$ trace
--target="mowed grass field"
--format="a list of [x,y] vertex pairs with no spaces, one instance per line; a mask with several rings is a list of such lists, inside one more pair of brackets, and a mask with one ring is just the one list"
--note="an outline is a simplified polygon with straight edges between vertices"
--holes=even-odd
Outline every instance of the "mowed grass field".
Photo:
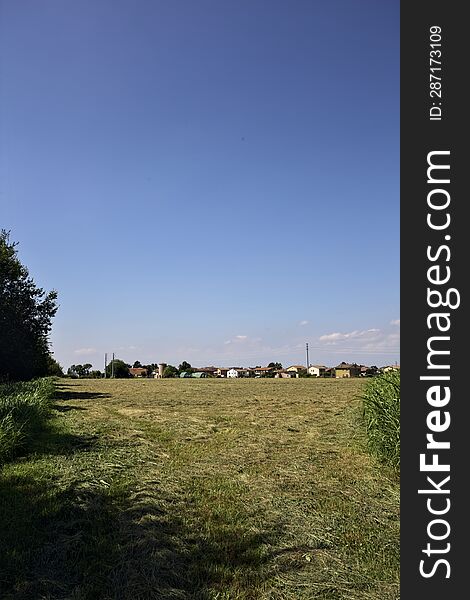
[[399,595],[399,483],[397,477],[367,453],[360,398],[364,380],[274,380],[187,380],[59,380],[54,415],[46,431],[37,438],[32,452],[4,466],[0,480],[0,599],[136,600],[150,599],[213,600],[397,599]]

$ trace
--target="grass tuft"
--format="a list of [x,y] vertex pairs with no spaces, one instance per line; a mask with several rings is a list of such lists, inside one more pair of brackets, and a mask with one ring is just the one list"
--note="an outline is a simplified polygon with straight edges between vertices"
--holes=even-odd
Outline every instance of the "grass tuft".
[[0,384],[0,464],[11,458],[19,451],[25,448],[35,433],[42,428],[49,414],[51,403],[54,393],[54,383],[51,377],[28,382],[8,383]]

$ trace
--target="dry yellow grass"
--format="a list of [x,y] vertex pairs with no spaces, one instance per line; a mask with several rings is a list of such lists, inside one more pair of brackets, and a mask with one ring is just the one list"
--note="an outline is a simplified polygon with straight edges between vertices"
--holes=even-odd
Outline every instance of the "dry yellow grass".
[[[43,450],[24,461],[8,466],[2,476],[6,486],[32,485],[43,517],[38,534],[28,538],[28,544],[17,544],[17,559],[7,564],[10,574],[21,563],[24,575],[6,583],[4,598],[139,599],[223,600],[398,599],[399,527],[398,480],[366,452],[363,426],[360,419],[362,380],[260,380],[67,380],[60,383],[56,427],[42,440]],[[39,519],[35,508],[28,519]],[[31,483],[41,472],[40,483]]]

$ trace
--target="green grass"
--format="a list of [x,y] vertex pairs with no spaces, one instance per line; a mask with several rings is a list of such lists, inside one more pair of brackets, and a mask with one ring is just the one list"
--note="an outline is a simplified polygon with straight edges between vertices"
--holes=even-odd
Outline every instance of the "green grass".
[[399,481],[370,454],[360,413],[363,380],[261,380],[252,381],[202,380],[82,380],[63,382],[58,392],[54,418],[36,440],[31,453],[5,465],[0,476],[0,598],[4,599],[137,600],[151,599],[216,600],[398,599],[399,595]]
[[20,451],[24,450],[31,441],[37,431],[43,427],[48,416],[54,391],[54,384],[52,378],[46,378],[29,382],[9,383],[0,384],[0,465]]
[[372,452],[376,454],[382,462],[398,470],[400,465],[400,371],[392,371],[369,380],[364,391],[364,414],[367,430],[369,446]]

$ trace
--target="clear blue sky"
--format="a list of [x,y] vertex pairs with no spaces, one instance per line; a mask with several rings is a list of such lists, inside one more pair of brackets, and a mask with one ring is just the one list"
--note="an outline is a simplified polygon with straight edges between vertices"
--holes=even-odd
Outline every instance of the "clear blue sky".
[[334,366],[342,360],[381,365],[399,362],[399,0],[210,0],[0,0],[0,223],[19,244],[19,256],[39,286],[58,291],[60,304],[51,338],[54,355],[64,367],[87,361],[101,369],[104,351],[128,361],[254,366],[274,360],[287,365],[305,362],[304,342],[310,343],[310,361]]

